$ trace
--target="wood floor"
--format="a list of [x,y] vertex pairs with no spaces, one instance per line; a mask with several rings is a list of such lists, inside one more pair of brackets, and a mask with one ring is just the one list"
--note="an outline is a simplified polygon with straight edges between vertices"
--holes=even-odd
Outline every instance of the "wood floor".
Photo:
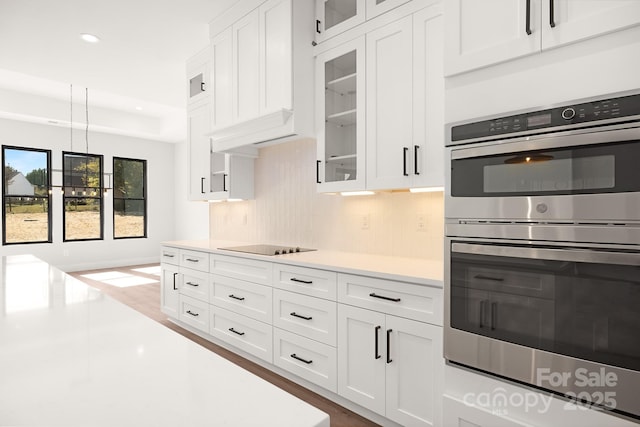
[[[91,286],[99,289],[108,295],[197,343],[288,392],[329,414],[331,422],[331,427],[373,427],[378,425],[321,396],[227,350],[181,328],[168,320],[166,316],[160,310],[160,291],[159,276],[135,270],[157,267],[157,264],[68,273],[72,276]],[[121,287],[114,285],[118,283],[118,277],[125,274],[146,279],[154,279],[153,283]],[[88,278],[87,275],[99,275],[103,277]]]

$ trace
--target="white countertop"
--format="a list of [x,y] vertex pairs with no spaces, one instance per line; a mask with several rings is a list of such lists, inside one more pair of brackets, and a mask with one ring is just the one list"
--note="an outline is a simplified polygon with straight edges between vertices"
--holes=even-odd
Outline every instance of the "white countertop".
[[168,426],[276,426],[280,427],[329,426],[328,415],[141,314],[31,256],[12,256],[1,258],[0,274],[3,279],[0,288],[0,426],[110,426]]
[[274,256],[267,256],[222,250],[218,248],[247,245],[252,243],[214,240],[184,240],[163,242],[163,245],[179,248],[204,251],[217,254],[251,258],[293,265],[337,271],[350,274],[373,275],[391,280],[404,281],[438,287],[443,287],[443,262],[421,259],[335,251],[321,250]]

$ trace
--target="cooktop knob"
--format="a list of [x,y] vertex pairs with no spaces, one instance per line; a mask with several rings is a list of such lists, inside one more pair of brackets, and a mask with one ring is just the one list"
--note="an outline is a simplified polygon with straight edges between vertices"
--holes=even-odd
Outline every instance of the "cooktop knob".
[[279,255],[280,254],[280,250],[275,250],[274,255]]
[[300,247],[296,247],[295,250],[295,252],[300,252]]

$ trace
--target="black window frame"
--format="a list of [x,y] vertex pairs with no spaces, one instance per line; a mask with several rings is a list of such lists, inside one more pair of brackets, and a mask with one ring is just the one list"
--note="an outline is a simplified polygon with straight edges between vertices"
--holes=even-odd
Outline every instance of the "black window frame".
[[[62,218],[63,242],[99,241],[104,239],[104,198],[103,194],[104,160],[104,156],[100,154],[95,154],[78,152],[62,151],[62,186],[63,190],[62,201]],[[66,203],[68,199],[79,199],[84,198],[96,199],[100,201],[100,238],[68,239],[66,235]],[[67,178],[65,157],[69,155],[74,156],[92,157],[99,159],[100,168],[99,175],[99,183],[97,187],[67,185],[66,178]],[[87,188],[96,189],[97,196],[77,195],[67,195],[68,188]]]
[[[23,147],[7,145],[2,145],[2,162],[3,166],[2,175],[2,216],[2,245],[6,246],[28,244],[35,244],[52,243],[52,199],[51,184],[52,172],[51,168],[52,160],[52,150],[29,147]],[[39,152],[46,153],[47,157],[47,183],[46,187],[48,187],[47,196],[47,202],[48,210],[47,214],[48,222],[48,235],[46,241],[7,242],[6,239],[7,233],[6,224],[7,226],[6,215],[6,201],[8,197],[32,197],[34,196],[14,195],[8,195],[5,186],[6,181],[5,170],[5,150],[17,150]]]
[[[138,159],[114,156],[112,162],[113,180],[112,199],[113,229],[113,240],[130,239],[138,239],[147,238],[148,224],[147,192],[147,159]],[[116,210],[116,200],[143,200],[144,215],[143,228],[143,235],[139,236],[126,236],[116,237],[116,224],[115,220]],[[142,163],[142,170],[143,174],[142,179],[142,198],[116,197],[116,167],[115,165],[117,160],[126,161],[138,162]]]

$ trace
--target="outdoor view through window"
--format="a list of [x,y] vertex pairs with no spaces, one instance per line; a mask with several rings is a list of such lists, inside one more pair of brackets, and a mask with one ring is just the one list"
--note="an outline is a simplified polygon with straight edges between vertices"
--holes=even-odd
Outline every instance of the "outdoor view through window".
[[26,149],[7,147],[3,147],[3,158],[4,168],[3,172],[4,198],[3,223],[4,227],[3,244],[43,242],[51,242],[51,219],[49,186],[50,176],[50,151],[46,150]]

